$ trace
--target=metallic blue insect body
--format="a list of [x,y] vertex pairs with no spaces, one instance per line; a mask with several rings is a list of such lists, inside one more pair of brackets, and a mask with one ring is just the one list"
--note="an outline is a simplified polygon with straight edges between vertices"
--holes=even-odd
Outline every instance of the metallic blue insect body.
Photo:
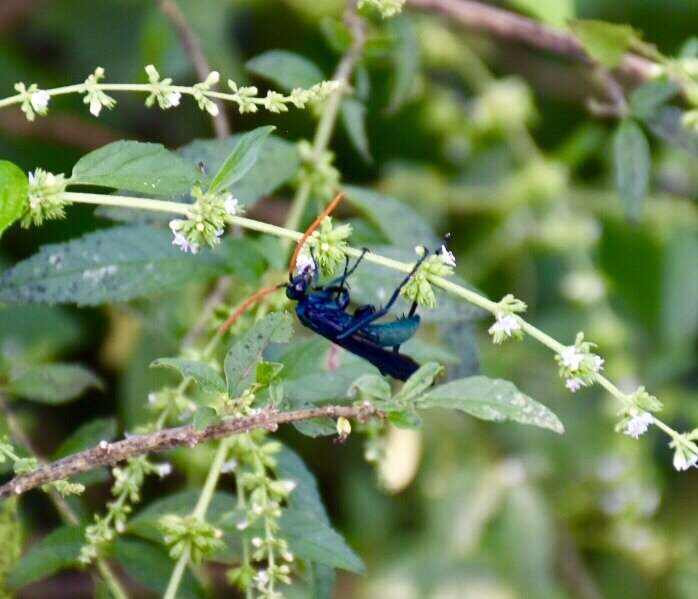
[[291,278],[286,288],[288,298],[297,301],[296,312],[299,319],[304,326],[373,364],[383,374],[404,381],[420,367],[412,358],[399,352],[399,346],[416,334],[421,318],[415,313],[417,305],[413,303],[408,315],[386,323],[374,322],[387,314],[398,298],[401,291],[426,257],[426,253],[417,263],[408,276],[401,282],[385,305],[378,309],[371,305],[360,306],[353,313],[349,313],[350,295],[346,285],[347,279],[355,270],[368,250],[364,250],[350,270],[347,258],[343,275],[323,286],[316,285],[317,267],[314,274],[307,270]]

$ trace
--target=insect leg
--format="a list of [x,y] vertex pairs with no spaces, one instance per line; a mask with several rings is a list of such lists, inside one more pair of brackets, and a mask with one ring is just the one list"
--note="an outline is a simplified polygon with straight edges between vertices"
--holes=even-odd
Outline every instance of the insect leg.
[[360,329],[381,317],[387,314],[393,305],[397,300],[401,291],[416,272],[428,255],[428,250],[425,250],[424,255],[419,259],[410,272],[401,283],[397,287],[388,301],[382,308],[359,319],[337,336],[337,339],[343,339],[352,335]]

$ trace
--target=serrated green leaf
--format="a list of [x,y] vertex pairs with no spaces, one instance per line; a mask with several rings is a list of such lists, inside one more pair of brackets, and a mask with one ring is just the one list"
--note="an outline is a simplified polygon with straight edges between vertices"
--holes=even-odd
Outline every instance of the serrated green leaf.
[[575,16],[575,9],[574,0],[508,0],[513,7],[537,18],[544,22],[557,27],[562,28],[566,25],[567,21]]
[[17,590],[27,585],[42,579],[64,569],[76,566],[81,548],[85,542],[84,529],[78,526],[64,526],[55,530],[35,544],[31,546],[21,558],[8,578],[7,583],[12,589]]
[[352,144],[359,154],[367,163],[371,163],[372,159],[369,146],[369,142],[366,130],[366,108],[363,102],[351,98],[343,100],[341,107],[341,117],[344,128],[347,133]]
[[226,386],[222,376],[207,363],[183,358],[159,358],[151,363],[149,367],[165,367],[175,369],[184,377],[190,377],[194,379],[202,391],[214,393],[225,393]]
[[418,38],[411,17],[406,14],[401,14],[389,20],[388,28],[395,37],[395,44],[391,54],[394,72],[390,97],[388,108],[388,112],[395,113],[411,98],[421,65],[421,55]]
[[102,388],[102,383],[94,374],[80,365],[53,363],[33,366],[21,371],[11,378],[8,389],[11,394],[28,400],[50,404],[60,404],[77,398],[89,388]]
[[632,220],[637,220],[641,211],[643,201],[647,194],[651,164],[651,159],[649,145],[642,129],[634,120],[626,119],[620,123],[614,135],[613,144],[615,176],[616,185],[626,216]]
[[257,362],[261,359],[263,352],[272,342],[281,343],[286,342],[290,339],[293,329],[292,318],[285,312],[275,312],[267,316],[253,325],[239,340],[234,343],[225,356],[224,367],[227,384],[228,393],[231,398],[236,398],[251,385],[254,380]]
[[216,411],[212,408],[208,406],[199,406],[194,415],[192,426],[197,431],[201,431],[211,425],[219,421],[220,419]]
[[321,564],[358,573],[365,572],[365,566],[337,532],[332,528],[320,496],[314,476],[307,468],[299,456],[290,450],[285,448],[279,456],[278,466],[280,478],[296,482],[296,487],[289,497],[288,506],[283,512],[281,520],[281,536],[288,541],[291,551],[302,559]]
[[522,393],[511,382],[499,379],[493,379],[483,376],[475,376],[459,379],[436,387],[424,395],[420,400],[417,407],[421,409],[437,408],[456,409],[480,419],[494,421],[504,421],[509,420],[523,424],[528,424],[551,430],[558,433],[564,433],[564,427],[555,414],[545,406]]
[[215,175],[208,191],[215,193],[223,191],[242,178],[254,165],[257,160],[260,150],[266,139],[276,127],[270,126],[262,126],[242,135]]
[[[295,176],[300,165],[300,158],[295,144],[271,135],[266,138],[263,149],[254,165],[233,187],[232,191],[242,204],[248,207],[252,206],[263,196],[272,192]],[[192,163],[201,164],[207,173],[214,173],[219,170],[228,156],[243,136],[238,134],[222,140],[196,140],[179,149],[179,153]]]
[[193,163],[186,160],[159,144],[123,140],[108,144],[82,157],[74,166],[71,183],[93,185],[161,196],[175,196],[189,192],[200,175]]
[[444,367],[435,362],[429,362],[419,367],[417,371],[412,374],[402,387],[394,399],[398,402],[411,403],[418,399],[421,394],[434,384],[434,379],[444,371]]
[[37,254],[19,263],[0,276],[0,302],[74,303],[78,305],[96,305],[127,300],[173,290],[191,281],[215,276],[223,272],[224,266],[211,251],[193,257],[172,246],[172,238],[169,232],[144,226],[123,226],[95,232],[65,243],[43,246]]
[[637,118],[642,120],[651,118],[657,112],[661,106],[673,98],[680,90],[679,85],[674,81],[667,79],[651,80],[634,89],[630,95],[629,102],[632,114]]
[[623,56],[635,43],[641,43],[641,36],[631,26],[611,23],[598,20],[570,20],[569,25],[575,35],[586,51],[593,60],[608,68],[614,68],[619,64]]
[[26,175],[21,169],[11,162],[4,160],[0,160],[0,238],[4,230],[21,217],[27,205],[28,197],[28,180]]
[[310,60],[297,54],[283,50],[270,50],[249,60],[245,66],[248,71],[274,83],[282,89],[288,92],[295,88],[302,88],[307,89],[320,82],[324,79],[322,71]]
[[[119,537],[114,544],[113,557],[117,563],[121,565],[129,576],[139,583],[155,592],[160,596],[163,596],[172,573],[173,562],[163,547],[142,540]],[[199,583],[190,572],[186,570],[177,592],[177,598],[188,599],[201,599],[206,595]]]

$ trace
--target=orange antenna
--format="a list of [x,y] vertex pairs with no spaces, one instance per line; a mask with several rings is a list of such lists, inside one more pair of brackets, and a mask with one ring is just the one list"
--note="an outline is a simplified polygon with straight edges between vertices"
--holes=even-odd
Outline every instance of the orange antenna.
[[340,192],[317,217],[298,241],[290,260],[289,269],[289,275],[292,276],[296,268],[296,263],[303,246],[308,239],[320,225],[325,218],[332,213],[339,204],[344,198],[344,193]]
[[233,312],[219,328],[219,332],[223,333],[229,329],[248,308],[263,298],[277,290],[287,286],[283,282],[282,284],[262,289],[249,297]]

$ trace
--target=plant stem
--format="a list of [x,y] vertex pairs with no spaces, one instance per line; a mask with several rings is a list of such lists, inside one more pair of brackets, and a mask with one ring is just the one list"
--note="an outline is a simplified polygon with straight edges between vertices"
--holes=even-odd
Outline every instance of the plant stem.
[[181,556],[176,563],[168,583],[165,594],[163,595],[163,599],[175,599],[179,585],[180,585],[186,567],[190,556],[190,546],[186,545]]
[[[360,59],[365,41],[364,21],[356,14],[355,0],[349,0],[345,13],[344,19],[352,34],[352,44],[340,61],[333,75],[333,80],[339,82],[340,86],[327,100],[323,108],[322,114],[314,135],[313,144],[313,159],[318,160],[327,148],[333,131],[341,104],[342,97],[346,92],[353,70]],[[310,183],[305,180],[299,187],[294,197],[285,225],[289,229],[298,229],[312,191]],[[287,242],[284,247],[289,247]]]
[[[192,513],[193,516],[200,520],[204,520],[208,508],[210,504],[218,482],[223,464],[224,464],[232,439],[229,437],[224,439],[220,442],[212,463],[209,469],[205,483],[195,507]],[[164,599],[175,599],[185,569],[190,559],[190,549],[188,545],[175,565],[167,587]]]

